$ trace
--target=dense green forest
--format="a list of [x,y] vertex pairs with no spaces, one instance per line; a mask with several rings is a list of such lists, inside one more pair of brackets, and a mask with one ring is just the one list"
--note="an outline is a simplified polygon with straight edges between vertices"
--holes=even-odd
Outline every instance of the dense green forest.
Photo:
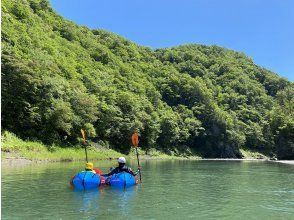
[[170,48],[156,49],[140,46],[115,34],[102,30],[91,30],[86,27],[77,25],[63,18],[53,10],[47,0],[2,0],[2,83],[2,131],[7,130],[24,139],[39,140],[46,144],[74,145],[79,141],[80,129],[84,127],[92,140],[111,147],[122,152],[128,152],[130,148],[130,134],[137,128],[141,136],[140,145],[144,150],[157,149],[166,152],[177,150],[200,154],[204,157],[242,157],[241,148],[262,152],[270,156],[276,156],[281,159],[294,159],[294,88],[293,83],[255,64],[252,59],[242,53],[215,46],[192,44]]

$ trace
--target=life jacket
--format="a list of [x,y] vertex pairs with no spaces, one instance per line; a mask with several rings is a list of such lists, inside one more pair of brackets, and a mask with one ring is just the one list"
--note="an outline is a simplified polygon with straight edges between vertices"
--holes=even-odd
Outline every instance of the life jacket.
[[105,183],[105,179],[102,175],[103,173],[99,168],[95,168],[93,169],[96,173],[97,174],[98,174],[100,178],[101,182],[101,184],[104,184]]

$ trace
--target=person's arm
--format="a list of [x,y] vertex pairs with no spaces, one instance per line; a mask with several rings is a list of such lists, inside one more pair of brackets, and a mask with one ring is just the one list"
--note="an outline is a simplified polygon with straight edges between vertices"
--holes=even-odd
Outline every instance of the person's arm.
[[111,172],[107,174],[103,174],[102,176],[107,177],[112,175],[116,173],[117,168],[114,169],[113,168]]
[[141,167],[139,166],[135,174],[136,175],[138,175],[141,171]]
[[128,168],[127,172],[134,176],[138,175],[137,174],[137,173],[138,172],[134,173],[131,168]]

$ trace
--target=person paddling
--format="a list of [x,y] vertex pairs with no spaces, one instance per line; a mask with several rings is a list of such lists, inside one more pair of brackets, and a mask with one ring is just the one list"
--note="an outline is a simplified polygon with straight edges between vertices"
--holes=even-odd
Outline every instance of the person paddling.
[[141,168],[139,167],[138,166],[138,171],[136,173],[132,171],[133,170],[125,165],[126,163],[126,159],[124,157],[120,157],[118,160],[118,167],[115,168],[111,170],[111,172],[107,174],[101,174],[106,177],[113,175],[114,174],[116,174],[122,172],[126,172],[132,174],[130,175],[136,176]]

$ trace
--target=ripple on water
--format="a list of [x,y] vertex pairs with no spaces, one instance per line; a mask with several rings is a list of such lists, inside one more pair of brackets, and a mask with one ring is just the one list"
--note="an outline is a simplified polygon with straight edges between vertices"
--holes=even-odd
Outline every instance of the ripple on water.
[[[90,192],[74,192],[68,188],[68,178],[77,171],[81,164],[62,163],[20,168],[16,170],[4,170],[2,174],[2,219],[98,219],[102,218],[113,219],[121,218],[132,219],[179,219],[183,218],[198,219],[243,219],[245,215],[247,219],[291,219],[294,213],[294,201],[293,168],[288,166],[278,166],[274,163],[202,161],[142,161],[143,171],[143,184],[127,190],[115,190],[108,188]],[[99,166],[105,170],[112,164],[108,162],[99,162]],[[136,167],[135,161],[130,165]]]

